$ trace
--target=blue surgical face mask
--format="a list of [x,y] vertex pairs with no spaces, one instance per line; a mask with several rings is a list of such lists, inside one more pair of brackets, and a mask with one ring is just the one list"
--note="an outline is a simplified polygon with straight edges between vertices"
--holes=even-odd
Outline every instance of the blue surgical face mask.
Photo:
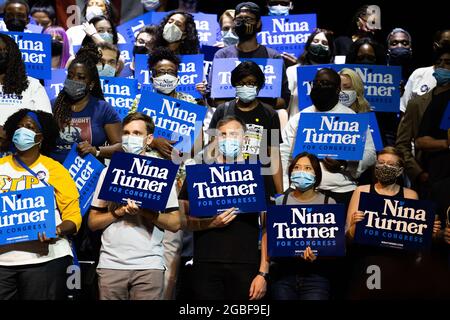
[[36,133],[28,128],[22,127],[18,129],[14,132],[14,134],[12,140],[16,148],[21,151],[25,151],[30,149],[36,145],[40,143],[38,141],[36,144],[35,139]]
[[122,136],[122,148],[125,152],[135,154],[141,154],[141,153],[144,149],[144,140],[145,138],[141,136],[129,135],[126,135]]
[[285,16],[289,15],[290,6],[276,5],[274,6],[269,6],[269,15],[272,16]]
[[315,184],[316,180],[314,175],[310,173],[302,171],[296,171],[291,173],[291,182],[296,189],[298,189],[302,191],[306,191],[312,188]]
[[101,38],[106,42],[109,42],[107,43],[113,44],[113,34],[106,32],[101,32],[103,33],[98,33]]
[[225,157],[230,158],[236,158],[241,152],[241,141],[237,139],[223,139],[219,141],[219,150]]
[[239,99],[240,100],[245,103],[248,103],[256,99],[257,95],[257,87],[255,86],[249,86],[246,85],[242,86],[236,86],[236,94]]
[[449,83],[450,83],[450,70],[443,68],[436,68],[433,74],[433,75],[436,79],[437,83],[437,86],[443,86]]
[[239,41],[239,37],[233,32],[231,28],[227,31],[221,31],[222,36],[222,40],[225,46],[231,46],[237,44]]
[[97,65],[97,67],[98,73],[100,77],[114,77],[116,72],[116,69],[113,67],[107,64],[103,64],[105,65]]

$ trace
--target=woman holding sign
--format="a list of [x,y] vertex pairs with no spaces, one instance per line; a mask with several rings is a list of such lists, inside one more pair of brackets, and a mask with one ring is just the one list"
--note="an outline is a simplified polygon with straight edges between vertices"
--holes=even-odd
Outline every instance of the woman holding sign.
[[[412,277],[417,278],[417,270],[414,270],[415,264],[420,260],[420,256],[414,253],[409,253],[403,250],[380,247],[355,246],[351,252],[354,259],[353,268],[353,277],[365,273],[367,267],[374,265],[378,266],[383,274],[383,290],[371,290],[367,291],[366,282],[367,279],[356,278],[349,281],[352,285],[350,294],[355,294],[359,297],[375,297],[378,293],[384,298],[395,297],[399,294],[412,290],[411,281],[408,277]],[[367,193],[406,199],[418,200],[418,197],[416,192],[397,183],[398,179],[402,175],[404,167],[404,162],[403,155],[396,149],[392,147],[385,147],[378,155],[375,167],[375,172],[376,184],[358,186],[352,196],[349,206],[347,215],[346,232],[347,238],[352,241],[354,240],[356,231],[356,225],[365,219],[365,213],[359,210],[360,197],[362,193]],[[434,234],[440,230],[440,222],[435,220],[433,231]],[[393,219],[389,219],[387,223],[395,223],[400,221]],[[374,232],[383,232],[383,229],[374,229]],[[398,231],[400,224],[393,227]],[[373,287],[377,287],[376,280]],[[393,239],[390,241],[397,241]]]
[[[66,275],[67,268],[72,262],[72,253],[70,245],[65,236],[76,233],[80,226],[81,220],[77,189],[69,173],[62,165],[47,156],[54,147],[58,132],[57,126],[51,114],[40,111],[32,111],[28,109],[22,109],[8,118],[5,124],[7,141],[17,149],[16,154],[0,158],[0,194],[2,194],[0,224],[0,238],[2,242],[0,246],[0,300],[17,298],[28,300],[51,300],[67,298]],[[44,187],[53,187],[54,197],[43,197]],[[8,196],[14,192],[28,189],[18,196]],[[52,206],[55,201],[55,212],[49,212],[48,207]],[[50,226],[53,214],[56,228]],[[52,231],[56,237],[49,236]],[[23,242],[19,239],[31,239]],[[32,196],[32,190],[37,190]]]
[[[322,261],[314,262],[317,258],[309,245],[304,252],[301,260],[293,258],[284,258],[272,259],[275,263],[271,266],[272,286],[272,297],[276,300],[327,300],[330,296],[330,290],[329,269]],[[315,155],[305,152],[296,156],[289,167],[288,171],[290,179],[290,188],[280,197],[276,199],[276,205],[297,205],[320,204],[336,204],[334,200],[316,190],[321,183],[322,173],[319,160]]]

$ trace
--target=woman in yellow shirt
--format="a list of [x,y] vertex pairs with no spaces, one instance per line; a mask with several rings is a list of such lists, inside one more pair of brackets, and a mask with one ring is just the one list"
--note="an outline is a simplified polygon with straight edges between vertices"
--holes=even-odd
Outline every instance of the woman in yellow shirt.
[[6,140],[10,148],[14,146],[16,153],[0,158],[0,192],[5,192],[50,186],[54,187],[55,205],[56,238],[49,238],[43,233],[38,233],[39,241],[30,241],[4,245],[0,245],[0,299],[37,299],[42,300],[65,299],[67,295],[67,267],[72,264],[72,251],[66,236],[76,233],[81,225],[81,218],[77,188],[68,171],[59,163],[46,156],[54,148],[58,134],[58,128],[51,114],[40,111],[32,111],[28,109],[21,109],[9,117],[5,124]]

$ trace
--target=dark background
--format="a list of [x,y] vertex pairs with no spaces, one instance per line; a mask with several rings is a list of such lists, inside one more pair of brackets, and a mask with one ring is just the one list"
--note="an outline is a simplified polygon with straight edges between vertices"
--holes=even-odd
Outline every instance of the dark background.
[[[294,8],[291,12],[292,14],[309,13],[316,13],[318,18],[318,27],[333,30],[336,35],[346,35],[349,28],[353,16],[359,7],[365,4],[375,4],[379,6],[381,10],[381,23],[382,29],[379,35],[383,45],[386,45],[386,37],[391,30],[396,27],[400,27],[410,32],[412,38],[413,54],[415,61],[417,67],[427,66],[432,64],[432,49],[433,37],[436,31],[441,29],[450,28],[450,10],[445,1],[428,0],[422,1],[405,1],[387,0],[370,2],[364,1],[326,0],[293,0]],[[219,14],[227,9],[232,9],[237,4],[243,1],[229,0],[199,0],[198,11],[209,13],[215,13]],[[264,9],[263,15],[267,15],[266,0],[253,0]]]

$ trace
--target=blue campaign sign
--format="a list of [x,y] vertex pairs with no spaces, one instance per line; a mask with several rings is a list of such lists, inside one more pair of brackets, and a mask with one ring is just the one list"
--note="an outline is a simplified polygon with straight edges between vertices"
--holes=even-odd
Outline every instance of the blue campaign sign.
[[371,133],[375,148],[376,151],[380,151],[384,148],[382,139],[378,124],[375,113],[374,112],[370,112],[368,113],[369,119],[369,129]]
[[202,164],[186,166],[186,176],[188,188],[190,215],[195,216],[213,216],[224,210],[234,207],[240,213],[254,213],[266,210],[266,201],[263,176],[261,174],[261,168],[260,164],[247,164],[239,163],[237,164]]
[[333,64],[328,64],[324,65],[304,66],[299,66],[297,70],[298,89],[299,111],[312,105],[310,97],[311,84],[318,70],[325,67],[333,69],[338,72],[344,68],[349,68],[355,71],[361,78],[365,86],[365,97],[375,112],[399,112],[400,98],[401,67],[395,66],[363,65]]
[[39,79],[51,79],[51,35],[47,34],[26,33],[18,32],[1,32],[10,36],[17,44],[21,52],[23,61],[24,61],[27,75]]
[[149,25],[152,23],[152,18],[153,12],[149,12],[128,21],[122,24],[117,27],[117,32],[121,34],[124,38],[127,44],[128,43],[133,43],[135,42],[135,38],[139,30],[143,28],[144,26]]
[[368,126],[368,114],[349,114],[327,113],[316,113],[318,112],[308,113],[302,112],[300,116],[296,139],[292,156],[294,157],[301,152],[306,151],[314,154],[320,158],[329,157],[334,159],[359,161],[363,158],[363,154]]
[[117,112],[122,120],[128,114],[131,109],[132,104],[137,94],[138,89],[137,80],[133,79],[122,78],[114,77],[101,77],[100,80],[105,99]]
[[261,17],[262,23],[262,31],[257,35],[258,43],[274,49],[281,53],[286,52],[298,57],[302,54],[308,38],[317,26],[317,19],[316,14],[299,14],[301,15],[277,16],[265,16]]
[[62,89],[63,89],[64,83],[67,76],[67,70],[65,69],[52,69],[51,72],[51,78],[49,79],[44,80],[44,86],[48,96],[50,100],[51,100],[57,97]]
[[206,115],[207,108],[203,106],[172,98],[168,96],[155,93],[148,90],[142,90],[142,94],[140,100],[137,110],[146,114],[152,118],[155,124],[155,129],[154,136],[165,138],[169,140],[178,141],[173,147],[184,152],[190,152],[195,140],[201,132],[204,119]]
[[448,130],[450,127],[450,101],[447,105],[446,109],[444,113],[441,121],[440,128],[443,130]]
[[[176,90],[191,95],[195,98],[201,98],[200,93],[196,90],[195,85],[203,81],[203,69],[204,57],[201,53],[197,55],[179,55],[180,63],[178,71],[179,82]],[[137,54],[135,58],[135,72],[136,78],[141,85],[151,85],[150,80],[151,75],[147,65],[148,55]]]
[[179,167],[171,161],[167,160],[144,156],[121,152],[114,152],[99,194],[100,199],[111,201],[118,203],[126,203],[126,199],[134,200],[140,207],[157,211],[161,210],[165,210],[174,181]]
[[216,43],[217,33],[219,26],[216,14],[194,13],[194,20],[198,34],[199,41],[201,45],[213,45]]
[[120,60],[121,58],[124,63],[124,66],[127,66],[132,62],[133,58],[133,51],[134,43],[128,43],[124,44],[119,44],[117,45],[120,52]]
[[76,185],[79,195],[79,200],[81,213],[82,217],[89,210],[93,197],[94,192],[100,175],[105,166],[102,163],[96,159],[93,155],[89,154],[83,157],[78,155],[76,149],[77,144],[74,144],[71,150],[64,161],[63,165],[69,172]]
[[13,243],[38,240],[38,233],[45,233],[48,238],[56,238],[55,213],[55,208],[54,187],[43,187],[41,188],[28,189],[12,192],[0,193],[0,245],[12,244]]
[[258,97],[269,97],[273,98],[281,96],[281,88],[283,69],[283,59],[264,59],[260,58],[254,59],[246,59],[228,58],[226,59],[215,59],[212,77],[211,93],[211,97],[216,98],[232,98],[236,96],[235,88],[231,84],[231,71],[243,61],[251,60],[258,64],[265,75],[265,85],[258,94]]
[[431,241],[435,216],[434,208],[432,203],[428,201],[397,198],[362,192],[359,201],[359,210],[365,213],[364,220],[356,224],[355,238],[355,242],[359,244],[415,251],[431,247]]
[[307,247],[310,246],[314,254],[318,256],[345,256],[345,226],[346,214],[344,205],[340,204],[334,204],[332,205],[309,205],[299,206],[295,205],[269,206],[267,214],[267,231],[268,253],[272,257],[301,256]]
[[212,46],[202,45],[200,51],[204,56],[204,65],[203,63],[204,69],[203,73],[206,80],[207,79],[208,79],[209,72],[211,71],[215,53],[222,48],[218,47]]

